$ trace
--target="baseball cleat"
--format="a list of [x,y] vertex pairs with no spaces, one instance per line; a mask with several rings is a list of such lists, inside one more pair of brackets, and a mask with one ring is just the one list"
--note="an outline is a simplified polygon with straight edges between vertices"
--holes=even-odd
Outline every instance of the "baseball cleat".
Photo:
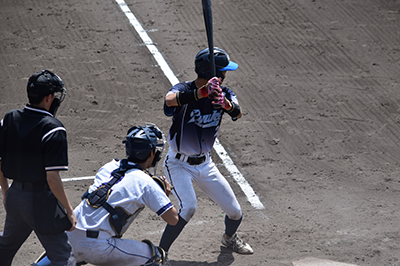
[[253,254],[253,250],[250,245],[242,240],[236,233],[230,238],[224,233],[222,239],[222,244],[236,252],[240,254]]

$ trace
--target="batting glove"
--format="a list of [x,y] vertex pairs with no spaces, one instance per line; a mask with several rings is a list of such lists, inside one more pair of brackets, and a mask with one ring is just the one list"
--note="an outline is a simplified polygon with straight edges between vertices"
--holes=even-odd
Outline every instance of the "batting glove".
[[221,92],[217,94],[214,98],[214,101],[212,101],[213,106],[214,104],[214,109],[221,109],[219,108],[225,109],[229,109],[230,107],[229,103],[228,102],[225,98],[225,96],[222,91]]
[[219,87],[220,83],[220,79],[216,77],[213,77],[208,81],[206,85],[199,89],[203,97],[208,97],[212,99],[214,99],[216,95],[217,95],[222,92],[221,88]]

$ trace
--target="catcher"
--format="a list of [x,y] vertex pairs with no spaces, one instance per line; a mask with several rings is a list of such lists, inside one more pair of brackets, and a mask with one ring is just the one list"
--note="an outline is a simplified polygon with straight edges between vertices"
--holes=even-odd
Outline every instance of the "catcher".
[[[156,166],[161,157],[164,146],[164,134],[154,125],[147,125],[143,127],[137,125],[129,129],[125,142],[127,158],[120,161],[114,160],[104,165],[97,173],[93,184],[83,196],[82,201],[74,210],[77,220],[76,230],[68,233],[68,237],[73,249],[78,266],[87,263],[94,265],[108,265],[119,266],[150,265],[154,266],[164,264],[166,257],[165,252],[148,240],[139,241],[121,238],[124,233],[141,211],[147,206],[157,214],[170,225],[175,225],[178,220],[178,214],[168,197],[171,191],[171,187],[164,177],[152,176],[146,169]],[[47,257],[39,258],[35,265],[47,265]]]

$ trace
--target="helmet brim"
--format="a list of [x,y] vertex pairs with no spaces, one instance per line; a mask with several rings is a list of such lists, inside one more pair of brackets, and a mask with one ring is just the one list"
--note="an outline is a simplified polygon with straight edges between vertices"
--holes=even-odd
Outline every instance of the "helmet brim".
[[229,64],[223,68],[217,70],[222,71],[234,71],[238,68],[238,64],[234,62],[230,61],[229,60]]

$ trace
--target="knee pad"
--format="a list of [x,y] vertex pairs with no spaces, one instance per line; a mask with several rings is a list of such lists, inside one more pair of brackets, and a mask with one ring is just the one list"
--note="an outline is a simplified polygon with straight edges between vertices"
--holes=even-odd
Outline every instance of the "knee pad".
[[166,255],[164,250],[160,247],[155,246],[150,240],[149,240],[146,239],[141,241],[149,245],[152,251],[152,257],[144,264],[140,266],[160,266],[164,264],[165,264]]

